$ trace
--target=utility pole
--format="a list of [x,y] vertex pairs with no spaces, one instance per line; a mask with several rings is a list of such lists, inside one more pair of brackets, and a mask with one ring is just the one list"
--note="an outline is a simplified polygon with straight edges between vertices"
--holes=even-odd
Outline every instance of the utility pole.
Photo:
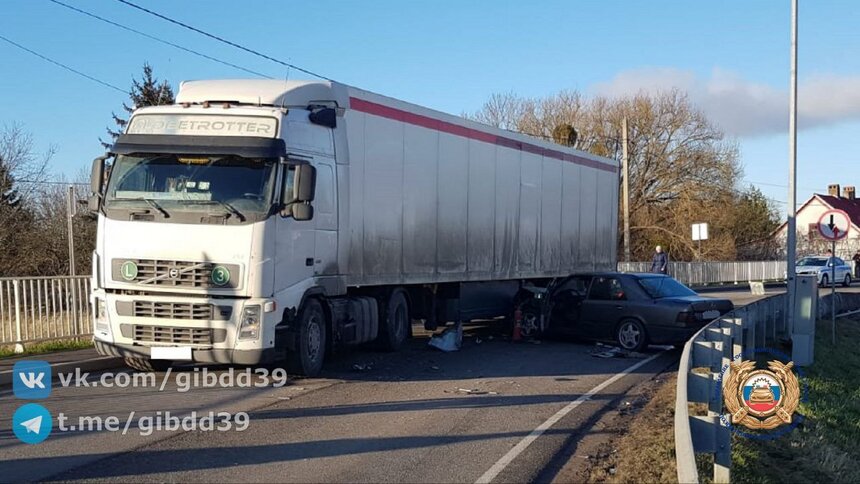
[[795,271],[796,255],[796,152],[797,130],[796,120],[797,112],[797,68],[798,0],[791,0],[791,46],[790,79],[789,146],[789,191],[788,196],[786,268],[788,291],[788,320],[790,327],[793,327],[795,306],[795,285],[796,275]]
[[624,258],[625,262],[630,262],[630,237],[629,214],[629,170],[628,147],[628,121],[626,115],[622,121],[623,140],[622,145],[622,170],[623,174],[622,185],[622,195],[623,215],[624,219],[623,224],[624,228],[623,241]]
[[74,238],[73,237],[73,217],[75,214],[75,197],[74,186],[70,185],[68,188],[67,199],[67,217],[68,237],[69,253],[70,275],[76,276],[75,267]]

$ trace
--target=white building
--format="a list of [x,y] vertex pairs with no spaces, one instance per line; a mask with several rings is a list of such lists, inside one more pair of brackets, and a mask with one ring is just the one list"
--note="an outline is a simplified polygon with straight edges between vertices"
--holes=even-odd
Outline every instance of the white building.
[[[797,241],[797,257],[808,255],[823,255],[831,246],[831,242],[823,238],[818,231],[817,225],[822,216],[827,210],[838,209],[847,213],[851,221],[848,237],[836,243],[836,255],[848,261],[860,248],[860,200],[855,198],[855,186],[846,186],[840,194],[840,184],[833,184],[828,186],[828,195],[815,194],[798,209],[796,217]],[[787,228],[786,222],[776,230],[775,235],[781,247],[785,247]]]

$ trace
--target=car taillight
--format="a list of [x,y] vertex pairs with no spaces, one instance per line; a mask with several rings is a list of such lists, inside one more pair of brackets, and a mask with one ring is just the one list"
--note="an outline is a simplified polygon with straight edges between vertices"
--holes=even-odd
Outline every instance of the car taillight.
[[697,322],[694,312],[683,311],[678,313],[676,320],[676,322],[688,324],[693,324]]

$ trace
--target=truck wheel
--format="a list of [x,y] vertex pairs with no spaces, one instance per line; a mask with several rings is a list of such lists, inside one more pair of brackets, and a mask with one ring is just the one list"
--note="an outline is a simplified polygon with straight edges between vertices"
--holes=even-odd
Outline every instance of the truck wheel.
[[641,351],[647,345],[647,335],[644,326],[637,320],[633,319],[629,319],[621,322],[616,329],[616,340],[623,349],[637,352]]
[[167,370],[171,365],[172,361],[162,360],[152,360],[147,358],[129,357],[124,357],[124,362],[126,366],[139,371],[148,372],[162,372]]
[[383,349],[387,351],[397,351],[402,347],[408,336],[411,322],[407,300],[403,290],[395,290],[388,299],[384,314],[384,321],[380,329],[379,341]]
[[288,352],[287,367],[289,372],[310,377],[318,375],[322,369],[326,348],[326,317],[321,304],[317,299],[311,298],[306,301],[299,315],[296,328],[298,335],[296,350]]

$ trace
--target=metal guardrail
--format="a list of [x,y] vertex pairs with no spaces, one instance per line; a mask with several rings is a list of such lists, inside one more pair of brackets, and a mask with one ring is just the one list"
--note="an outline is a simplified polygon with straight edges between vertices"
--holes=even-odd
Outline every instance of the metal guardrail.
[[[688,262],[670,261],[667,269],[667,273],[687,285],[698,285],[724,283],[742,283],[750,281],[781,281],[785,279],[786,261],[753,261],[731,262]],[[623,272],[650,272],[651,262],[618,262],[617,269]]]
[[0,278],[0,345],[8,345],[15,344],[18,349],[24,343],[88,336],[93,333],[91,311],[89,302],[90,284],[90,276],[56,276],[48,277]]
[[[754,359],[755,348],[764,348],[789,332],[786,317],[786,294],[778,294],[757,301],[728,313],[705,326],[685,344],[681,358],[677,379],[674,430],[678,481],[682,483],[699,483],[699,476],[695,458],[696,453],[714,454],[713,482],[729,482],[731,463],[730,431],[722,421],[723,401],[721,382],[721,370],[731,362],[735,355],[743,355],[743,359]],[[690,403],[705,404],[707,410],[700,405],[691,410]]]

